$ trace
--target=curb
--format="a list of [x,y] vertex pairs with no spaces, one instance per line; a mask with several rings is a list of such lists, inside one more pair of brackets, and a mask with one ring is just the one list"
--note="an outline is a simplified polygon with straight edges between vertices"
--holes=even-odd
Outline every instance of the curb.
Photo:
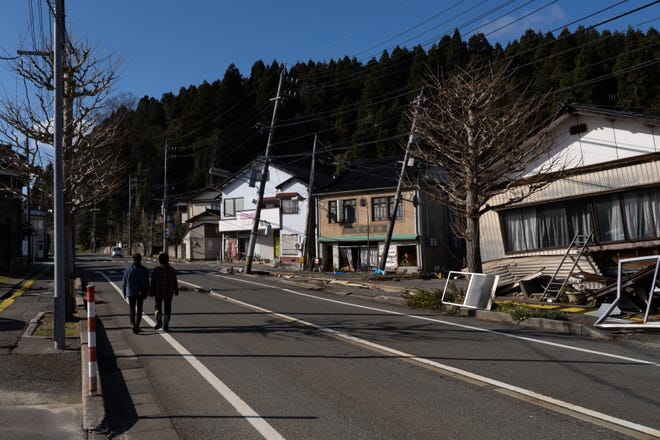
[[21,337],[32,338],[49,338],[45,336],[33,336],[34,331],[35,331],[38,326],[39,322],[43,316],[46,312],[39,312],[35,317],[31,319],[24,333]]
[[476,310],[474,314],[477,319],[494,322],[508,323],[527,328],[536,328],[555,333],[568,334],[589,337],[593,339],[602,339],[606,340],[613,339],[612,335],[607,332],[588,325],[558,320],[554,320],[542,318],[529,318],[522,321],[515,321],[508,313],[483,310]]

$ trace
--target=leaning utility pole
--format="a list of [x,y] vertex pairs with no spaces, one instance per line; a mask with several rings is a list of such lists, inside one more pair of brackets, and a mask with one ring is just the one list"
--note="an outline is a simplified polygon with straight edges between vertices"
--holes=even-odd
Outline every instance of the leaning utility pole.
[[[305,268],[314,268],[313,261],[317,256],[315,251],[312,257],[312,245],[311,238],[313,234],[311,233],[314,229],[315,210],[311,208],[316,205],[313,203],[314,199],[312,195],[314,189],[315,165],[315,156],[318,136],[315,134],[313,143],[312,160],[307,191],[308,197],[308,209],[306,222],[305,235],[304,250],[303,255],[305,259]],[[314,250],[316,246],[314,242]]]
[[252,265],[255,246],[257,238],[260,219],[262,199],[264,195],[268,172],[269,162],[269,150],[271,145],[277,111],[281,97],[281,89],[286,69],[284,65],[280,74],[276,97],[271,99],[274,103],[274,107],[268,136],[266,150],[264,158],[264,164],[260,181],[258,196],[255,210],[255,214],[249,242],[248,251],[246,256],[245,269],[245,273],[252,274]]
[[413,103],[414,107],[414,113],[409,136],[399,177],[395,195],[394,206],[390,214],[390,220],[380,264],[380,270],[384,272],[392,236],[398,208],[401,199],[402,183],[408,160],[410,147],[414,140],[414,136],[416,121],[423,94],[423,87],[418,96]]
[[54,344],[57,349],[65,349],[65,303],[66,298],[65,279],[64,201],[63,152],[63,70],[62,66],[64,31],[64,0],[56,0],[54,10],[54,41],[53,45],[54,59],[53,71],[54,91],[54,237],[54,302],[53,306],[54,324]]

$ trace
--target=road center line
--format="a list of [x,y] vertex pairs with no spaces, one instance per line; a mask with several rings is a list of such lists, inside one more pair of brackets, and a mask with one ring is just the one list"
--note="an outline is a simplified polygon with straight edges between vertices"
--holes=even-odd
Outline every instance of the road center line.
[[[512,393],[566,410],[568,415],[572,412],[580,414],[603,422],[650,435],[660,437],[660,430],[609,415],[542,394],[494,379],[414,355],[395,349],[375,343],[338,331],[320,326],[316,324],[283,314],[220,294],[211,290],[209,294],[230,303],[307,327],[313,328],[323,333],[398,357],[417,362],[444,371],[492,386]],[[227,278],[274,289],[279,289],[287,292],[318,299],[323,299],[315,296],[251,281]],[[357,307],[411,317],[415,316],[397,312],[346,303],[334,300],[328,301]],[[197,289],[202,289],[202,287],[185,281],[178,281]],[[475,327],[474,330],[481,330]]]
[[[297,295],[317,300],[329,302],[362,309],[417,319],[475,331],[487,333],[519,340],[566,349],[629,362],[657,367],[660,367],[660,363],[637,358],[628,357],[564,344],[511,334],[495,330],[491,330],[463,324],[446,321],[441,319],[400,312],[368,306],[360,305],[333,299],[316,296],[285,288],[270,285],[249,280],[245,280],[233,277],[227,277],[218,275],[218,277],[226,279],[280,290]],[[196,288],[201,288],[188,283],[184,283],[190,285]]]
[[[193,368],[229,403],[267,440],[284,440],[284,437],[278,432],[231,389],[190,352],[177,341],[174,337],[167,333],[161,332],[160,334],[166,342],[184,358],[188,361]],[[96,271],[106,279],[109,284],[113,287],[124,301],[128,302],[123,296],[120,288],[101,271]],[[145,313],[143,317],[149,325],[153,326],[156,323]]]

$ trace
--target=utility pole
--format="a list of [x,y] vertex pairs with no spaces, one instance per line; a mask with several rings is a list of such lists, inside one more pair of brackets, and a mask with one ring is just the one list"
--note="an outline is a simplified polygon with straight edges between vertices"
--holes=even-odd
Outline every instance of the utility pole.
[[394,207],[390,215],[390,220],[380,264],[380,271],[384,271],[388,254],[396,218],[396,215],[401,198],[402,184],[408,160],[410,148],[413,142],[417,116],[422,99],[423,91],[423,87],[418,96],[413,103],[414,107],[414,114],[408,141],[407,144],[395,194]]
[[163,248],[162,253],[168,253],[167,246],[167,227],[167,175],[168,153],[168,146],[167,140],[164,149],[164,173],[163,196],[162,206],[163,228]]
[[54,15],[54,41],[53,45],[54,59],[53,69],[54,91],[54,233],[55,237],[54,244],[54,303],[53,307],[54,323],[54,344],[56,348],[61,350],[65,348],[65,302],[66,298],[65,281],[64,217],[63,162],[63,71],[62,67],[63,51],[64,19],[64,0],[55,0]]
[[96,206],[96,199],[94,199],[93,204],[93,208],[91,209],[92,213],[92,228],[91,247],[92,253],[95,254],[96,252],[96,215],[99,210]]
[[[27,177],[26,194],[26,209],[28,230],[28,234],[27,238],[28,246],[27,250],[28,252],[28,266],[30,269],[33,265],[33,235],[31,219],[31,172],[29,172]],[[28,169],[30,169],[30,158],[29,143],[29,139],[26,135],[25,144],[25,149],[26,161],[28,165]]]
[[[314,223],[312,220],[316,212],[311,209],[315,206],[314,199],[312,195],[314,189],[315,165],[315,155],[318,136],[315,134],[313,143],[312,160],[309,179],[307,192],[308,194],[308,209],[306,223],[304,249],[303,254],[306,262],[305,267],[310,269],[314,267],[314,258],[316,258],[316,252],[314,252],[314,256],[312,258],[311,246],[312,248],[311,238],[312,234],[310,232]],[[313,249],[316,249],[315,244]]]
[[283,66],[280,74],[276,96],[277,97],[270,99],[275,102],[268,136],[266,150],[264,158],[264,164],[259,187],[254,219],[249,242],[245,265],[245,273],[252,274],[252,265],[255,246],[257,238],[260,219],[262,199],[264,195],[268,172],[269,162],[269,150],[270,150],[278,106],[281,99],[281,90],[286,68]]
[[129,189],[128,194],[129,192],[128,215],[128,251],[132,256],[132,233],[131,235],[132,227],[132,206],[134,195],[136,182],[137,178],[129,174]]

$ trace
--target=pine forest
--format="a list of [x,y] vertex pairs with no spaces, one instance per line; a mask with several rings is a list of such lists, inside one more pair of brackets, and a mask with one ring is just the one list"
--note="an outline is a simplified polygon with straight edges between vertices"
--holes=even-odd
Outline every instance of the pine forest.
[[[514,70],[520,89],[536,95],[549,94],[549,105],[543,110],[548,117],[565,101],[636,113],[660,115],[659,65],[660,39],[657,30],[616,32],[579,28],[572,32],[565,30],[556,35],[529,30],[505,47],[490,44],[483,34],[475,34],[465,41],[457,30],[426,49],[419,46],[409,48],[397,47],[365,62],[347,57],[327,62],[310,61],[287,66],[281,101],[272,135],[271,157],[302,165],[310,163],[314,135],[318,137],[318,164],[331,174],[355,161],[399,155],[410,130],[409,107],[427,75],[446,75],[459,68],[487,63],[508,63]],[[131,107],[120,106],[107,119],[120,122],[120,142],[110,148],[126,159],[126,174],[136,177],[134,213],[147,220],[160,212],[164,172],[164,155],[169,154],[167,177],[169,197],[185,199],[187,194],[216,184],[208,171],[212,166],[234,173],[264,153],[280,74],[284,66],[276,61],[269,63],[259,60],[254,63],[250,72],[240,72],[233,64],[228,66],[221,79],[183,88],[176,93],[166,93],[159,98],[144,96]],[[110,242],[118,239],[128,208],[129,184],[127,183],[99,208],[106,214],[107,224],[97,224],[97,236]],[[88,218],[78,224],[79,243],[89,236]],[[147,234],[137,228],[136,238]]]

